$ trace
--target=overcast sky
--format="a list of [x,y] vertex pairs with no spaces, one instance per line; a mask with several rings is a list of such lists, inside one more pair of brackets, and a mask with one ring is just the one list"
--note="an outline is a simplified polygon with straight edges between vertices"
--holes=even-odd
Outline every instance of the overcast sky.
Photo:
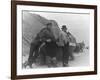
[[86,44],[89,45],[89,30],[90,24],[89,26],[90,22],[90,18],[89,14],[85,14],[73,13],[59,13],[45,12],[31,12],[37,14],[38,14],[50,20],[56,20],[60,28],[61,28],[62,25],[66,25],[67,26],[69,31],[76,37],[77,42],[85,41]]

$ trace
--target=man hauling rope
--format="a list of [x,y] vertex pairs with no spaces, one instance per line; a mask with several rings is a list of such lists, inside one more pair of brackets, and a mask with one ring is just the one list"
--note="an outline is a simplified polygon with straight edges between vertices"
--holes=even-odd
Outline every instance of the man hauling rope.
[[[52,25],[51,27],[52,23],[50,22],[48,23],[47,23],[46,27],[41,30],[40,31],[32,42],[31,42],[29,56],[28,60],[28,64],[31,68],[32,67],[32,63],[35,61],[39,54],[38,55],[39,48],[43,42],[47,41],[48,42],[52,40],[50,39],[54,40],[55,40],[55,39],[52,33],[51,29]],[[34,56],[33,57],[33,52],[35,52]]]

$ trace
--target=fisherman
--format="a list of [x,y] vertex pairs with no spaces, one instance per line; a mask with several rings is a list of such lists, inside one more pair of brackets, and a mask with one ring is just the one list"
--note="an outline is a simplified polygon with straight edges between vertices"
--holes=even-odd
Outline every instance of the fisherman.
[[66,66],[68,66],[69,55],[68,51],[69,43],[69,39],[67,33],[67,29],[66,25],[63,25],[61,29],[63,31],[61,32],[63,37],[64,43],[62,47],[63,51],[63,64],[64,68]]
[[[51,30],[52,26],[52,24],[53,23],[49,22],[45,25],[47,26],[41,30],[40,31],[32,41],[30,47],[30,49],[28,61],[28,65],[32,68],[32,63],[35,62],[36,58],[39,56],[38,52],[39,54],[38,50],[39,52],[39,48],[42,44],[43,43],[46,41],[49,42],[52,40],[50,39],[54,40],[55,40],[55,39]],[[34,51],[35,53],[33,56]]]
[[[64,59],[67,59],[67,64],[70,57],[70,60],[74,60],[74,56],[73,56],[73,53],[76,46],[76,40],[74,37],[70,32],[69,33],[67,28],[66,25],[63,25],[62,28],[61,28],[63,32],[65,32],[66,33],[66,36],[68,38],[68,41],[67,44],[66,43],[64,48],[64,53],[66,53],[65,55],[67,56],[64,56],[65,57]],[[67,58],[66,58],[67,57]]]

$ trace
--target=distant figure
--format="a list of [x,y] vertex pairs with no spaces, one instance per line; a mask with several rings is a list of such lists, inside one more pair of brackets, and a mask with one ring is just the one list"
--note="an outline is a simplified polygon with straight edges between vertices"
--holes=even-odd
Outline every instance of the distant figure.
[[84,48],[85,48],[85,44],[83,40],[82,42],[78,43],[76,43],[76,47],[74,51],[74,52],[79,53],[79,52],[83,52]]
[[89,46],[84,47],[87,49],[89,49]]
[[80,47],[82,53],[85,47],[85,44],[83,40],[80,46]]

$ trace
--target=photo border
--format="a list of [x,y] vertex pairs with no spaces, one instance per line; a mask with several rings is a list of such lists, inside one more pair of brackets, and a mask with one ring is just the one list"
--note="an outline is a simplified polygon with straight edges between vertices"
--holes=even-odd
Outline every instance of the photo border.
[[[11,1],[11,78],[12,80],[19,79],[23,79],[36,78],[40,78],[51,77],[55,77],[68,76],[72,76],[87,75],[92,75],[97,74],[97,6],[95,5],[87,5],[73,4],[57,3],[41,2],[25,1]],[[17,19],[16,21],[17,17],[17,5],[25,5],[38,6],[42,6],[57,7],[70,8],[74,8],[89,9],[93,9],[94,11],[94,71],[76,72],[64,73],[58,73],[46,74],[26,75],[17,75],[17,63],[16,65],[17,61]]]

